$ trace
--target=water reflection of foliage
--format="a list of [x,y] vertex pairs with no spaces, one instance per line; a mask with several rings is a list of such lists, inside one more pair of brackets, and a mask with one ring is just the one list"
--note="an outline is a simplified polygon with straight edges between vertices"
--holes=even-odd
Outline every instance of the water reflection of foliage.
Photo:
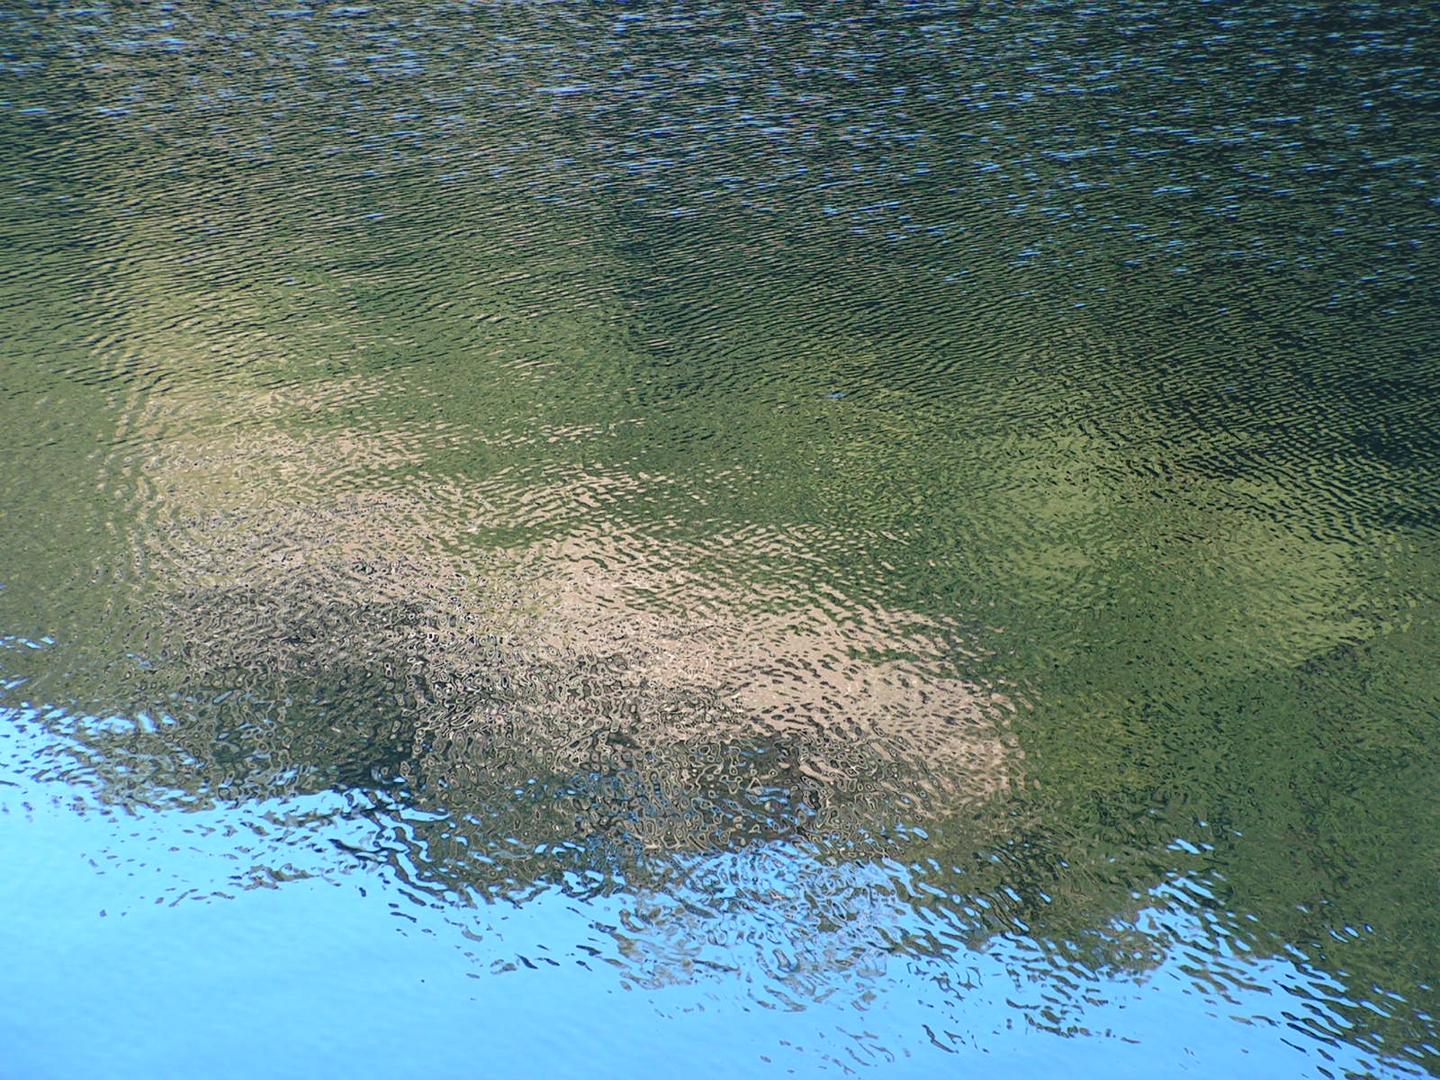
[[[194,551],[126,548],[117,535],[193,536],[187,514],[335,486],[422,484],[442,511],[438,542],[462,555],[564,535],[598,513],[640,537],[714,545],[740,527],[829,538],[786,563],[784,545],[705,556],[713,573],[746,568],[798,589],[840,580],[850,600],[965,622],[959,632],[1006,626],[975,666],[1023,681],[1026,788],[975,829],[941,824],[898,847],[942,866],[918,872],[948,898],[987,897],[965,924],[1060,943],[1097,970],[1143,952],[1108,940],[1157,883],[1195,873],[1262,927],[1246,938],[1260,951],[1296,946],[1363,986],[1397,987],[1410,1005],[1354,1014],[1358,1027],[1418,1047],[1431,1007],[1434,863],[1430,717],[1434,554],[1405,530],[1431,528],[1423,392],[1403,393],[1415,319],[1378,318],[1415,298],[1404,242],[1355,256],[1312,226],[1315,208],[1337,200],[1355,225],[1386,209],[1394,236],[1414,235],[1424,184],[1404,193],[1409,166],[1367,171],[1362,201],[1329,184],[1267,199],[1307,162],[1305,143],[1222,132],[1126,159],[1118,186],[1107,154],[1068,156],[1087,140],[1105,143],[1110,100],[1049,100],[993,176],[945,191],[972,135],[945,95],[895,111],[867,97],[873,85],[924,80],[958,60],[1004,87],[1037,59],[1086,50],[1064,36],[1035,50],[1026,20],[984,19],[983,50],[878,13],[822,39],[747,15],[754,59],[731,55],[730,79],[675,83],[665,107],[693,120],[739,86],[733,107],[784,122],[785,139],[746,128],[723,140],[670,138],[706,168],[617,173],[656,116],[624,120],[598,98],[512,94],[505,119],[528,138],[505,157],[524,181],[441,179],[496,152],[494,133],[441,124],[413,138],[315,144],[316,119],[423,113],[469,69],[405,61],[392,21],[359,102],[347,71],[306,67],[307,106],[260,113],[206,53],[136,49],[105,67],[53,54],[65,152],[36,161],[87,213],[46,219],[80,252],[90,241],[74,220],[109,238],[104,268],[66,280],[37,324],[106,323],[90,347],[37,328],[35,346],[68,375],[34,378],[60,399],[30,413],[7,397],[8,430],[64,422],[75,436],[34,451],[63,483],[6,476],[11,503],[8,550],[35,578],[10,585],[9,608],[37,626],[60,610],[73,626],[57,671],[37,671],[31,690],[172,717],[154,732],[94,733],[92,767],[119,798],[220,799],[377,784],[524,837],[587,836],[572,854],[635,879],[653,844],[703,852],[747,834],[789,840],[813,800],[779,768],[786,740],[730,743],[707,795],[702,745],[629,747],[597,729],[594,759],[567,751],[562,725],[504,679],[505,648],[473,637],[471,678],[452,694],[408,646],[344,660],[332,647],[347,636],[389,647],[429,616],[392,595],[363,613],[309,599],[284,614],[284,656],[262,651],[279,607],[237,600],[223,578],[250,564],[232,547],[190,599],[206,626],[251,618],[250,659],[207,656],[200,635],[149,660],[184,677],[131,671],[107,646],[147,653],[149,572],[195,568]],[[864,204],[867,177],[923,160],[930,173],[906,179],[906,206],[936,230],[898,244],[853,206],[826,218],[807,174],[847,178]],[[785,56],[857,41],[889,43],[858,82],[841,78],[845,49],[821,82],[845,124],[827,127],[818,106],[772,94],[767,72]],[[1010,265],[1035,222],[1007,213],[1021,173],[1040,207],[1088,191],[1071,224],[1096,241],[1070,265]],[[149,445],[188,429],[209,445],[236,414],[264,432],[260,455],[201,453],[161,491]],[[597,22],[566,32],[514,5],[488,18],[575,46],[553,55],[601,71],[613,43]],[[1212,204],[1167,217],[1149,193],[1213,169],[1236,178]],[[105,127],[71,109],[82,89],[109,104],[140,85],[157,108]],[[658,227],[642,199],[702,196],[712,174],[732,177],[700,214]],[[94,461],[117,403],[126,412],[100,486],[123,494],[119,510],[90,506]],[[603,696],[606,675],[529,663],[523,678]],[[1228,86],[1167,85],[1175,117],[1214,107]],[[678,73],[690,58],[664,33],[622,47]],[[110,616],[59,584],[76,565],[99,569]],[[466,36],[435,12],[402,33],[452,52]],[[466,851],[494,841],[488,829],[433,832],[434,850]],[[270,55],[302,56],[296,33],[251,27]],[[1401,78],[1358,52],[1337,61],[1358,81]],[[714,702],[648,693],[646,710],[714,711]],[[1086,233],[1087,223],[1149,222],[1148,240]],[[879,776],[825,809],[839,833],[843,811],[889,781]],[[555,73],[539,61],[495,84],[539,88]],[[318,22],[311,32],[327,50],[342,47],[348,26]],[[227,32],[232,13],[195,11],[197,27]],[[423,716],[489,715],[462,733]],[[1284,31],[1298,47],[1321,48],[1300,17]],[[434,861],[441,879],[464,882],[464,857]],[[1424,132],[1395,98],[1384,122]],[[1366,144],[1323,120],[1312,135]],[[279,433],[320,453],[275,453]],[[762,193],[807,229],[758,209]],[[489,514],[524,490],[530,509]],[[776,187],[777,160],[802,180]],[[1190,31],[1157,15],[1161,37]],[[963,260],[940,234],[966,235]]]

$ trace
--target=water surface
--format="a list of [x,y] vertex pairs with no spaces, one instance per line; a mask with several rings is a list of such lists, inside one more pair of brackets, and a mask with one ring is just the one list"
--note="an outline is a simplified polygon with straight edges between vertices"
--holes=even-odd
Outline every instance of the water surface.
[[1436,439],[1437,18],[1431,6],[955,4],[744,6],[536,3],[274,7],[199,3],[73,7],[34,3],[0,14],[0,807],[3,1072],[25,1077],[172,1072],[645,1073],[685,1065],[697,1075],[1070,1069],[1084,1075],[1411,1075],[1438,1067],[1440,442]]

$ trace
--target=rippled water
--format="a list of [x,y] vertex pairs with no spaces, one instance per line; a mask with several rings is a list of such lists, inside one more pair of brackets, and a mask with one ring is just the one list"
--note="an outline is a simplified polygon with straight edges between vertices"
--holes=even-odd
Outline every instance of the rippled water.
[[577,1075],[1008,1071],[1097,1075],[1415,1075],[1440,1067],[1440,441],[1436,435],[1440,17],[1432,4],[591,4],[16,4],[0,14],[0,827],[1,1071],[14,1076],[217,1074]]

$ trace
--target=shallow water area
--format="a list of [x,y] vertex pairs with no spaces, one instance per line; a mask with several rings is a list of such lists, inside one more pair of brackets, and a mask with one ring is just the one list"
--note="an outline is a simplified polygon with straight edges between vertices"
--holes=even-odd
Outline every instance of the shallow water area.
[[183,1073],[620,1074],[940,1074],[989,1068],[1111,1076],[1422,1076],[1440,1065],[1440,774],[1437,304],[1437,16],[1430,6],[992,4],[611,6],[518,2],[489,5],[32,5],[0,13],[0,852],[1,1074],[22,1077]]

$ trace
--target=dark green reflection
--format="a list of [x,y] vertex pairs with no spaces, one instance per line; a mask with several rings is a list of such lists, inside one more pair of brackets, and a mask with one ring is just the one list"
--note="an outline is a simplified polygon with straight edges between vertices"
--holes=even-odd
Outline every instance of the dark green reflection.
[[1093,970],[1144,968],[1172,948],[1216,958],[1219,940],[1147,941],[1133,917],[1166,882],[1255,954],[1300,955],[1345,985],[1349,1040],[1432,1065],[1435,950],[1435,521],[1433,233],[1436,109],[1421,50],[1433,13],[1252,7],[1243,12],[922,5],[777,18],[744,8],[654,13],[533,4],[422,10],[383,5],[287,19],[198,4],[179,15],[35,10],[7,17],[4,204],[3,547],[0,631],[30,640],[5,655],[14,698],[107,719],[63,726],[84,748],[68,768],[108,799],[185,806],[334,789],[373,794],[376,817],[405,821],[406,870],[440,895],[524,895],[538,880],[675,890],[684,858],[779,839],[838,860],[900,856],[972,943],[1016,928]]

